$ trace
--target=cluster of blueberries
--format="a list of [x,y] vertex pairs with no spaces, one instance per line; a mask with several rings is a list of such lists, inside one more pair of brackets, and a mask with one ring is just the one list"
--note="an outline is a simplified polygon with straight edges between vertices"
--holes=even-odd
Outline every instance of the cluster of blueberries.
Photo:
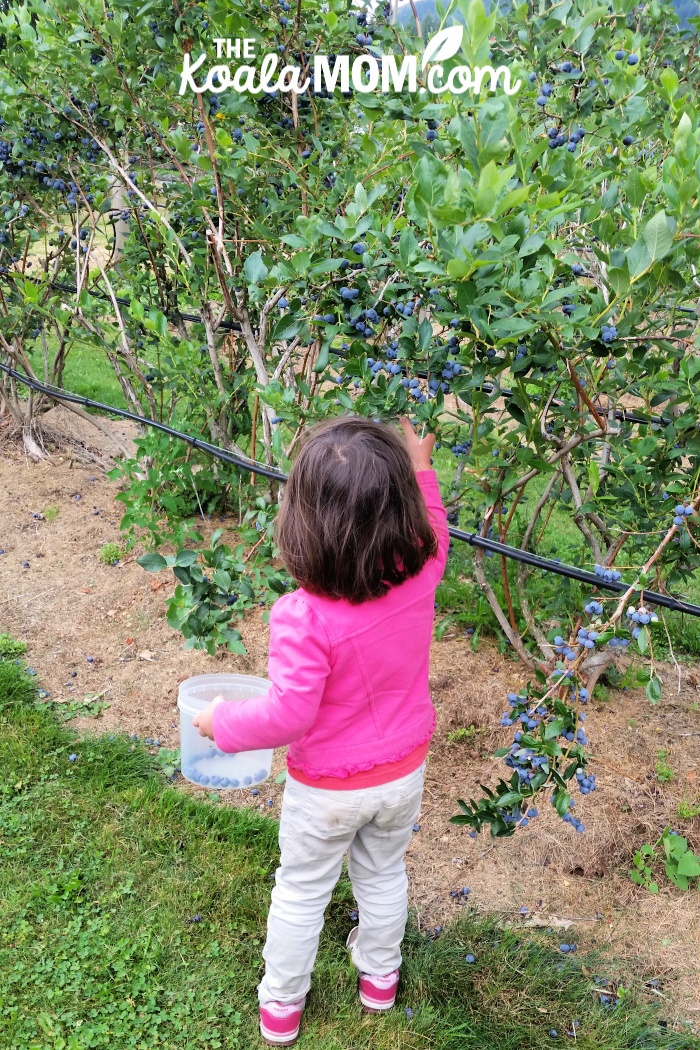
[[693,506],[688,504],[679,504],[674,507],[674,512],[673,525],[680,525],[684,523],[687,517],[689,517],[696,513]]
[[611,638],[607,644],[612,648],[626,648],[630,643],[630,639],[621,637],[617,635]]
[[603,342],[607,344],[611,343],[617,339],[617,328],[613,325],[603,325],[601,328],[601,338]]
[[[391,305],[395,307],[397,313],[407,318],[412,316],[415,309],[419,307],[421,303],[420,297],[414,301],[409,300],[405,303],[401,303],[393,299]],[[387,316],[390,311],[386,307],[384,312]]]
[[[509,726],[519,722],[521,727],[515,733],[511,747],[504,759],[504,764],[516,772],[521,783],[528,785],[548,762],[547,756],[536,754],[533,748],[522,746],[523,732],[535,730],[547,714],[547,708],[540,704],[532,714],[527,709],[527,698],[510,691],[508,700],[511,710],[504,713],[500,721],[500,726]],[[508,810],[504,809],[498,810],[505,823],[526,827],[531,819],[537,817],[539,811],[531,806],[522,814],[519,804]],[[586,775],[585,770],[580,766],[576,771],[576,779],[581,793],[586,795],[595,789],[595,775]],[[562,819],[580,833],[586,829],[582,822],[569,812],[575,804],[571,799]],[[580,727],[574,737],[573,729],[564,730],[561,735],[566,741],[584,745],[589,742]],[[583,687],[571,692],[571,700],[586,703],[589,698],[588,690]],[[580,712],[577,719],[581,724],[586,718],[586,713]],[[556,806],[557,798],[553,793],[552,804]],[[563,639],[557,638],[561,644],[558,648],[563,647]]]
[[617,581],[621,580],[621,575],[620,571],[596,564],[594,567],[594,573],[607,581]]
[[644,626],[650,623],[657,623],[659,619],[655,613],[651,613],[645,608],[640,606],[637,610],[631,605],[626,612],[626,617],[637,625],[632,629],[631,634],[634,639],[638,638]]
[[566,145],[568,152],[574,153],[577,146],[583,138],[585,134],[585,129],[580,126],[568,136],[565,132],[563,135],[557,126],[549,128],[547,133],[549,141],[548,145],[551,150]]
[[[574,66],[571,61],[565,60],[558,66],[558,71],[572,78],[578,78],[582,76],[582,70]],[[547,100],[552,94],[554,89],[552,84],[544,83],[540,88],[540,93],[536,100],[537,105],[543,107],[547,104]],[[639,56],[634,53],[627,54],[626,50],[620,49],[615,52],[615,59],[619,61],[626,59],[629,66],[635,66],[639,61]],[[530,83],[536,83],[538,74],[533,70],[528,77]],[[602,83],[607,86],[610,82],[609,78],[602,78]],[[594,87],[597,81],[590,79],[588,84]],[[671,65],[670,60],[666,59],[663,64],[667,66]]]
[[[553,91],[553,85],[546,83],[541,86],[539,95],[536,100],[537,105],[543,107],[547,104],[547,100],[551,95]],[[536,80],[536,73],[532,72],[529,76],[530,81],[533,82]]]
[[[450,380],[461,374],[463,366],[457,361],[448,357],[441,372],[442,380],[434,378],[427,383],[427,394],[422,392],[420,378],[402,376],[401,384],[419,404],[425,403],[428,398],[436,397],[438,389],[448,393]],[[385,349],[386,360],[376,360],[372,357],[367,358],[367,366],[371,369],[373,378],[384,369],[389,375],[399,375],[402,371],[401,366],[394,360],[398,357],[399,341],[394,339]],[[344,319],[362,334],[374,334],[367,321],[375,323],[380,319],[375,309],[362,311],[355,320],[347,312]],[[436,346],[446,346],[449,351],[459,349],[459,338],[453,335],[446,344],[440,339],[436,340]],[[408,317],[413,312],[414,304],[411,300],[405,307],[393,300],[391,305]],[[357,289],[341,288],[341,297],[346,301],[353,301],[358,295]],[[469,442],[451,447],[454,454],[466,453],[470,446]],[[316,315],[315,321],[332,323],[335,319],[334,315]],[[288,302],[285,298],[278,300],[278,305],[282,308],[288,307]],[[335,376],[334,381],[341,385],[347,377]],[[350,344],[343,342],[340,347],[343,351],[348,350]],[[355,379],[352,384],[357,389],[360,385],[360,379]],[[273,417],[272,422],[279,422],[282,417]],[[382,309],[385,315],[389,313],[389,307]],[[416,299],[415,305],[420,305],[420,299]],[[341,403],[336,399],[336,404]]]
[[201,786],[208,786],[224,788],[238,788],[242,786],[250,786],[266,779],[269,774],[269,770],[262,768],[253,775],[247,775],[240,779],[213,774],[203,773],[196,763],[198,759],[206,759],[217,753],[215,749],[211,749],[207,753],[194,757],[188,765],[182,769],[183,775],[189,780]]
[[[385,362],[371,358],[367,358],[367,365],[371,370],[374,378],[378,373],[384,369],[391,374],[400,374],[402,370],[400,365],[393,363],[389,360]],[[390,359],[395,356],[395,349],[392,344],[386,351],[386,357]],[[354,382],[359,386],[359,381]]]
[[576,659],[577,655],[576,651],[564,641],[564,637],[558,635],[553,639],[554,649],[557,654],[563,655],[566,659],[571,660]]
[[598,632],[581,627],[578,631],[577,636],[577,641],[584,649],[594,649],[595,643],[599,636]]
[[589,794],[596,789],[596,782],[595,774],[586,775],[585,771],[582,767],[578,767],[575,774],[581,793],[585,795]]
[[636,623],[642,625],[658,622],[658,617],[655,613],[651,613],[641,605],[637,610],[631,605],[626,612],[626,616]]
[[[568,802],[568,810],[563,814],[562,818],[563,822],[568,823],[573,827],[576,832],[583,833],[585,830],[585,825],[574,815],[569,811],[575,807],[575,802],[573,798],[570,798]],[[557,801],[555,797],[552,797],[552,805],[556,807]]]
[[[526,784],[532,781],[543,766],[547,764],[547,757],[535,754],[534,749],[522,746],[523,732],[535,730],[548,713],[545,705],[539,705],[532,714],[527,708],[527,698],[510,691],[507,698],[511,709],[501,716],[500,725],[504,727],[519,723],[522,728],[515,732],[511,747],[504,759],[506,765],[517,772],[519,780]],[[627,618],[637,625],[632,631],[632,637],[637,638],[641,630],[649,624],[658,622],[658,616],[641,605],[637,610],[631,605],[626,612]],[[523,816],[518,805],[509,811],[500,808],[499,812],[505,822],[525,826],[539,812],[535,809],[528,809]],[[595,774],[587,775],[582,766],[576,769],[575,776],[581,792],[584,796],[596,789]],[[576,641],[584,649],[593,649],[600,634],[594,630],[579,628]],[[553,640],[554,651],[572,662],[579,654],[558,634]],[[580,833],[586,828],[570,811],[574,806],[574,801],[570,800],[562,819]],[[575,733],[572,729],[564,730],[560,735],[568,741],[584,745],[589,742],[581,727]],[[619,571],[595,565],[595,574],[611,580],[618,580],[622,577]],[[589,698],[588,689],[574,687],[569,695],[572,702],[586,703]],[[591,599],[584,608],[588,615],[602,615],[604,606],[596,600]],[[573,676],[573,671],[557,668],[550,677],[561,682]],[[629,639],[614,637],[608,643],[613,646],[629,646]],[[688,517],[688,506],[679,506],[684,512],[681,521]],[[585,721],[586,715],[581,711],[577,717],[579,722]],[[553,806],[558,806],[555,792],[551,799]]]

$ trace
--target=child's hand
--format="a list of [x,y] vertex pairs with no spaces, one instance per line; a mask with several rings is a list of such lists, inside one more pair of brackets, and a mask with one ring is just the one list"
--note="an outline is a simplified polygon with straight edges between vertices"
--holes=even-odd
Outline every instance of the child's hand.
[[431,469],[430,458],[435,442],[435,435],[429,433],[419,440],[414,428],[408,417],[402,416],[399,420],[405,436],[411,460],[416,471]]
[[212,715],[214,708],[226,699],[220,694],[202,711],[193,717],[192,725],[199,729],[199,735],[214,740],[212,725]]

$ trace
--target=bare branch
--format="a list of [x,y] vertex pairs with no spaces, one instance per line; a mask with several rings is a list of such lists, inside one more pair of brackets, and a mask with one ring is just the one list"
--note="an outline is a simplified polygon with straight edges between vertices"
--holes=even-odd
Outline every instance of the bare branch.
[[[603,431],[596,430],[589,433],[584,433],[578,434],[573,437],[547,461],[550,466],[554,465],[564,456],[583,442],[603,436]],[[534,468],[528,472],[503,490],[500,497],[503,498],[517,489],[525,485],[534,477],[541,473],[540,468]]]
[[485,575],[483,564],[484,551],[478,548],[475,560],[475,575],[480,588],[486,597],[504,633],[524,664],[533,671],[538,669],[547,670],[547,665],[533,656],[525,647],[519,634],[513,630],[501,607],[495,594]]
[[568,455],[563,457],[561,463],[564,475],[571,491],[573,503],[575,508],[574,521],[588,543],[594,555],[595,563],[600,563],[603,559],[602,551],[596,537],[586,523],[586,516],[581,511],[583,503]]

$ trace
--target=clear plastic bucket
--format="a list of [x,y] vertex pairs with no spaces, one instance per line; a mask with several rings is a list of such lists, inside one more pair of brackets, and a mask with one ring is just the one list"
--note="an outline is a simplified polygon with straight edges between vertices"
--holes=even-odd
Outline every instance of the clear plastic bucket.
[[274,749],[226,753],[218,749],[210,739],[200,736],[198,728],[192,726],[192,718],[220,694],[227,700],[238,701],[261,695],[267,692],[271,684],[266,678],[235,674],[213,674],[189,678],[179,685],[178,706],[180,711],[181,771],[186,780],[199,786],[217,789],[246,789],[263,782],[270,774]]

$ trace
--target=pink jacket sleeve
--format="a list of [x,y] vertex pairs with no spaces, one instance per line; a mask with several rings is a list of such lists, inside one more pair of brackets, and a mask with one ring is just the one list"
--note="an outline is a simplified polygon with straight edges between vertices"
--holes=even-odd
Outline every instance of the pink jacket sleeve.
[[246,700],[221,702],[213,709],[212,722],[215,743],[220,750],[229,753],[284,746],[302,737],[314,722],[323,694],[326,680],[331,670],[331,644],[322,621],[302,597],[293,592],[278,599],[271,608],[268,677],[272,684],[266,694]]
[[438,582],[443,576],[447,559],[450,538],[448,529],[447,514],[443,504],[437,475],[434,469],[427,469],[416,472],[416,478],[424,496],[430,522],[436,534],[438,541],[438,553],[433,561]]

